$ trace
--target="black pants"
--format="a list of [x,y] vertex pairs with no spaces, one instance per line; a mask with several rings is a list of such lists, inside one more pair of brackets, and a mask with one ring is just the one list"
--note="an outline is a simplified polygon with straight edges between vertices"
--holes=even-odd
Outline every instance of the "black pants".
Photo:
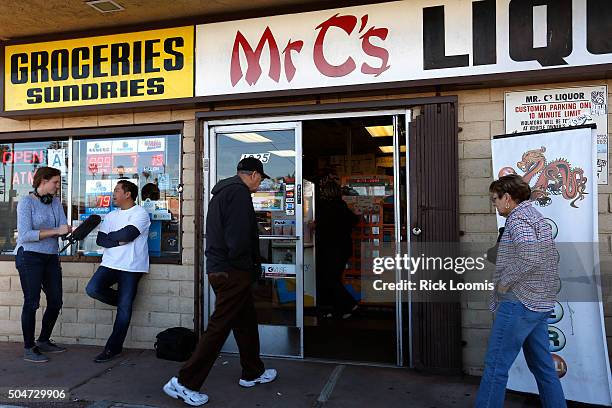
[[40,297],[41,289],[46,294],[47,304],[43,317],[39,341],[48,341],[51,335],[62,306],[62,276],[58,254],[47,254],[29,251],[25,251],[20,246],[15,259],[16,267],[19,273],[24,299],[21,318],[24,341],[24,348],[30,348],[35,346],[35,334],[36,312],[40,305]]
[[260,358],[260,347],[257,318],[252,295],[252,283],[253,273],[233,271],[227,272],[208,273],[209,281],[216,295],[215,310],[211,317],[206,331],[201,338],[193,355],[180,370],[178,379],[181,384],[192,390],[199,390],[205,381],[231,331],[232,331],[239,349],[243,380],[252,380],[259,377],[264,371],[264,365]]
[[317,296],[319,305],[331,307],[335,316],[339,317],[346,313],[350,312],[356,304],[355,300],[343,284],[342,277],[348,258],[342,257],[335,254],[324,251],[321,255],[317,254],[318,259],[317,266]]

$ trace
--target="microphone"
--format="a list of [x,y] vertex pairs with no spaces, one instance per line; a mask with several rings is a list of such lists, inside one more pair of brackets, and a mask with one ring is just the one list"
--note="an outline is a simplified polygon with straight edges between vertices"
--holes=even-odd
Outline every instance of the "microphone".
[[101,221],[101,217],[96,214],[91,215],[70,234],[64,239],[69,242],[60,250],[60,254],[68,247],[76,242],[84,239],[88,235],[99,225]]

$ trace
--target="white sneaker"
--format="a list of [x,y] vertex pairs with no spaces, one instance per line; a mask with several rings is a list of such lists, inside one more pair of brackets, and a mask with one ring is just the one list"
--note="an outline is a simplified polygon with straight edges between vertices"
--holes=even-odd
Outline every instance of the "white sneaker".
[[252,387],[259,383],[260,384],[268,383],[274,381],[277,376],[277,371],[274,369],[266,369],[263,374],[259,377],[253,380],[247,381],[240,378],[239,385],[243,387]]
[[191,406],[199,406],[203,405],[207,403],[209,398],[206,394],[200,393],[189,389],[185,387],[179,383],[177,377],[172,377],[163,387],[163,391],[169,396],[176,399],[181,399],[187,404]]

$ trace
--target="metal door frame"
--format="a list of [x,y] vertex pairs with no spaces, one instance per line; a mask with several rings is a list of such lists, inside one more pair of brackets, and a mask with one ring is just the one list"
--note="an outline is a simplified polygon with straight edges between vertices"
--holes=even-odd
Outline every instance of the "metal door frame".
[[[296,278],[296,326],[300,333],[300,340],[299,355],[266,354],[266,356],[294,358],[304,358],[303,298],[304,294],[303,285],[303,204],[302,193],[303,189],[302,176],[302,121],[274,122],[268,122],[265,118],[256,123],[244,124],[237,124],[234,120],[233,124],[217,124],[210,122],[204,125],[205,146],[204,151],[204,219],[206,219],[206,213],[211,196],[210,192],[211,188],[216,182],[216,143],[218,134],[265,131],[294,130],[295,155],[295,188],[298,194],[295,206],[296,226],[296,235],[291,237],[283,236],[260,236],[260,239],[269,240],[290,241],[295,243],[296,256],[295,260]],[[206,257],[204,253],[202,258],[204,279],[204,298],[202,315],[204,316],[204,328],[208,325],[209,314],[206,309],[211,313],[214,309],[215,296],[210,287],[206,270]],[[206,242],[206,237],[204,233],[203,239],[204,249]],[[258,326],[272,326],[259,324]]]
[[[406,245],[410,249],[410,186],[408,154],[409,150],[409,124],[411,120],[411,109],[395,109],[346,111],[342,112],[253,117],[206,120],[202,121],[204,146],[203,171],[204,190],[203,215],[205,220],[210,196],[210,190],[214,184],[213,170],[216,170],[215,153],[215,144],[210,144],[214,139],[218,129],[226,129],[247,131],[266,130],[287,130],[289,125],[296,126],[296,186],[298,178],[298,166],[300,186],[302,183],[302,122],[306,120],[315,120],[345,118],[379,116],[392,116],[394,128],[393,143],[394,159],[394,201],[395,223],[394,227],[395,239],[398,249],[401,242],[401,227],[399,186],[400,180],[399,166],[401,162],[400,137],[398,126],[398,118],[403,117],[405,122],[407,203],[407,238]],[[299,237],[300,253],[300,266],[296,272],[300,277],[296,283],[296,291],[300,290],[301,296],[296,296],[296,306],[297,310],[296,323],[300,329],[300,358],[304,358],[303,297],[303,224],[296,219],[296,233]],[[404,349],[403,344],[403,328],[402,295],[396,291],[396,366],[403,366]],[[203,269],[203,300],[202,305],[203,327],[207,327],[209,315],[206,311],[212,311],[214,307],[214,294],[211,289],[205,269],[205,253],[202,257]],[[409,367],[413,367],[412,354],[412,315],[410,302],[408,306],[408,353]],[[299,209],[301,221],[303,216],[301,203]],[[402,278],[399,269],[396,273],[396,278]],[[206,242],[205,234],[203,234],[203,249]],[[409,292],[407,302],[412,299]],[[282,356],[285,357],[296,358],[296,356]],[[298,257],[296,248],[296,263]],[[298,209],[296,204],[296,215]]]

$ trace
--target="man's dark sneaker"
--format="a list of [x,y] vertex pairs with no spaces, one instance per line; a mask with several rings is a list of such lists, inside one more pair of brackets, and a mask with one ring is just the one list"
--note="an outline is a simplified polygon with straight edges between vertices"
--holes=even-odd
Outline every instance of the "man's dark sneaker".
[[104,351],[97,356],[94,360],[94,362],[98,363],[102,363],[107,362],[112,360],[121,354],[122,353],[114,353],[109,350],[105,349]]
[[24,351],[24,355],[23,359],[28,362],[41,363],[48,362],[49,358],[42,354],[37,346],[35,346],[31,348],[26,348]]
[[67,349],[64,347],[57,345],[56,343],[51,340],[46,340],[48,341],[37,341],[37,345],[40,351],[46,353],[61,353],[66,351]]

